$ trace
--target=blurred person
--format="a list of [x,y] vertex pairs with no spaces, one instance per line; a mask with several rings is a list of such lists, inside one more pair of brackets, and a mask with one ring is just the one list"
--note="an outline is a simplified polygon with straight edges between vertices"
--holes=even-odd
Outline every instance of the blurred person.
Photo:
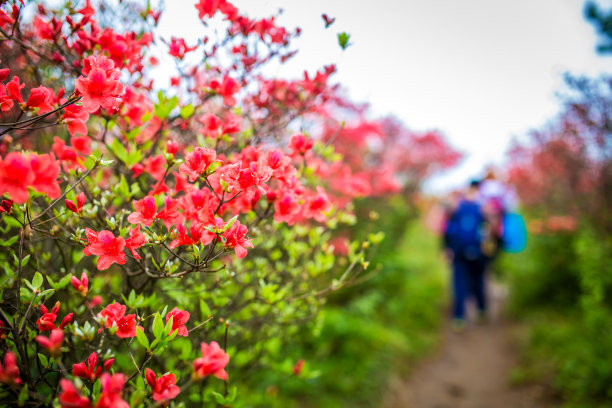
[[499,180],[494,169],[489,168],[485,177],[479,184],[478,195],[477,200],[481,206],[486,219],[486,222],[483,229],[483,238],[482,249],[486,264],[490,264],[497,256],[504,245],[504,216],[517,208],[517,199],[516,194],[512,188]]
[[446,252],[452,266],[453,318],[453,327],[457,330],[463,329],[465,325],[465,304],[470,295],[474,296],[480,317],[484,318],[486,313],[485,272],[485,256],[482,249],[483,239],[482,231],[486,224],[486,218],[481,205],[478,201],[479,181],[474,180],[470,184],[465,195],[459,202],[449,218],[447,223],[444,237]]

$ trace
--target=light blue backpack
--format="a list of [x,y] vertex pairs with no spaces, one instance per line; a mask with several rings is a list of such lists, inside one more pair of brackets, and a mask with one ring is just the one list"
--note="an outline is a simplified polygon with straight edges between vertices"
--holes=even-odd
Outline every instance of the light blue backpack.
[[505,252],[513,253],[517,253],[521,252],[525,249],[527,241],[527,232],[525,222],[522,216],[516,213],[506,213],[503,218],[503,225],[502,248]]

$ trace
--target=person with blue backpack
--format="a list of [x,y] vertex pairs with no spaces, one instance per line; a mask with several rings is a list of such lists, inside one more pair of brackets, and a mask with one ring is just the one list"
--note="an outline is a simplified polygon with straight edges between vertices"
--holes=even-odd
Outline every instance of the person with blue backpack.
[[487,221],[481,205],[478,201],[479,181],[472,181],[464,197],[450,214],[446,225],[444,239],[446,251],[451,261],[452,266],[453,320],[455,329],[462,329],[465,324],[465,304],[471,293],[475,298],[479,314],[483,319],[486,315],[487,302],[485,284],[485,273],[487,258],[482,249],[483,245],[483,234]]

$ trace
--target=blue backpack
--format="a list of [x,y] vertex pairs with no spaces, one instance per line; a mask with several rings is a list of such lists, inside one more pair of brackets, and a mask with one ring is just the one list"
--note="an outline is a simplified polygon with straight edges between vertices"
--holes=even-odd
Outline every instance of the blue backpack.
[[482,239],[482,229],[484,217],[478,204],[470,201],[462,201],[451,216],[447,224],[446,235],[447,246],[457,255],[467,260],[476,260],[481,258],[483,254],[481,249]]
[[503,219],[503,225],[502,248],[505,251],[511,253],[520,253],[525,249],[527,241],[527,232],[524,220],[521,215],[514,213],[505,213]]

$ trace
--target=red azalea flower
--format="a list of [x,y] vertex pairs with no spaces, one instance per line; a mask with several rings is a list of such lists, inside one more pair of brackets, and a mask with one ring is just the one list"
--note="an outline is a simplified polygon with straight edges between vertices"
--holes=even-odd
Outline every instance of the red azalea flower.
[[12,208],[14,201],[9,199],[7,200],[2,200],[0,203],[0,213],[5,213],[9,214],[12,212]]
[[246,256],[247,252],[246,247],[253,247],[253,245],[248,238],[246,240],[246,236],[248,229],[245,225],[241,225],[237,219],[234,224],[222,235],[225,239],[224,247],[227,249],[233,248],[238,259]]
[[98,295],[92,298],[90,302],[85,301],[85,305],[90,308],[93,308],[101,304],[102,302],[102,297]]
[[88,398],[84,397],[78,392],[73,383],[65,379],[61,379],[60,384],[62,391],[58,397],[61,408],[91,408],[91,404]]
[[157,378],[156,374],[151,369],[147,368],[146,371],[146,378],[152,392],[154,400],[158,402],[168,401],[173,399],[180,393],[180,388],[176,384],[176,377],[171,373],[165,374]]
[[135,337],[137,328],[135,314],[124,315],[127,307],[116,302],[109,305],[98,314],[99,317],[104,319],[104,324],[105,328],[116,327],[116,335],[121,338],[128,338]]
[[86,123],[89,118],[89,114],[82,105],[71,104],[64,108],[64,113],[62,117],[62,121],[67,125],[67,128],[71,136],[75,136],[77,134],[86,135],[88,134],[88,130],[86,126]]
[[190,182],[194,182],[199,176],[201,174],[205,173],[207,168],[216,158],[216,151],[213,149],[207,149],[200,147],[196,147],[194,151],[186,155],[185,163],[180,165],[179,172],[188,176]]
[[3,68],[5,69],[0,69],[0,82],[4,82],[10,73],[10,69],[8,68]]
[[195,6],[198,11],[198,15],[201,20],[205,16],[212,18],[220,8],[222,4],[226,3],[226,0],[200,0]]
[[292,367],[292,371],[293,375],[299,375],[301,372],[305,363],[305,360],[301,359],[296,362],[296,364]]
[[117,106],[117,98],[121,96],[124,92],[124,86],[119,81],[120,73],[112,60],[104,56],[90,56],[83,61],[84,67],[82,73],[88,77],[81,76],[76,80],[75,85],[76,90],[83,96],[82,105],[85,110],[90,113],[96,112],[101,107],[108,110],[114,110]]
[[85,379],[92,382],[101,376],[102,372],[102,367],[97,367],[97,354],[94,352],[88,357],[87,362],[82,362],[73,365],[72,375]]
[[128,216],[128,222],[135,224],[141,223],[149,227],[153,223],[157,210],[157,205],[154,196],[147,196],[141,200],[134,201],[133,204],[135,211]]
[[85,156],[89,155],[91,153],[91,149],[90,146],[91,140],[89,137],[85,136],[71,136],[70,141],[71,145],[81,154]]
[[19,204],[25,203],[29,197],[29,193],[27,187],[33,183],[35,178],[35,174],[32,170],[28,157],[18,152],[9,152],[4,159],[0,159],[0,194],[4,194],[8,193],[13,201]]
[[222,121],[213,113],[207,113],[198,120],[204,124],[205,126],[199,130],[207,137],[216,138],[219,136],[219,131],[222,125]]
[[66,315],[60,324],[58,328],[61,329],[62,329],[66,326],[71,322],[73,317],[73,313],[70,313]]
[[6,89],[9,97],[18,103],[23,104],[23,99],[21,93],[21,89],[25,88],[25,84],[20,83],[20,79],[15,75],[12,80],[6,84]]
[[3,383],[13,387],[22,383],[22,382],[19,376],[19,369],[16,357],[12,351],[7,351],[4,357],[4,364],[0,364],[0,383]]
[[222,133],[225,134],[230,134],[239,132],[241,128],[241,124],[240,119],[238,116],[231,114],[233,113],[229,113],[225,116],[225,120],[222,129]]
[[93,382],[101,376],[103,370],[109,370],[113,363],[114,363],[114,359],[109,359],[104,362],[102,366],[97,367],[98,357],[96,352],[91,353],[86,362],[79,363],[73,365],[73,375],[87,380]]
[[11,110],[14,105],[14,103],[11,99],[9,95],[7,95],[6,87],[4,84],[0,83],[0,112],[7,112]]
[[162,154],[154,156],[149,156],[149,157],[143,170],[151,175],[154,179],[158,181],[162,179],[166,171],[166,161]]
[[133,256],[137,259],[141,259],[141,257],[135,250],[139,248],[145,244],[146,240],[145,235],[140,232],[140,224],[130,230],[130,238],[126,239],[126,246],[131,252]]
[[49,313],[46,313],[38,319],[37,322],[38,327],[41,332],[52,330],[56,328],[54,322],[57,317],[57,315]]
[[104,320],[105,327],[108,328],[112,326],[114,322],[121,318],[125,315],[126,306],[116,302],[111,304],[110,304],[99,313],[97,317],[102,317]]
[[76,205],[72,200],[66,199],[65,201],[66,207],[71,211],[75,213],[81,213],[85,202],[85,196],[83,192],[82,192],[77,195]]
[[171,318],[173,319],[172,324],[172,329],[170,333],[177,331],[177,335],[182,336],[188,336],[188,329],[183,325],[188,321],[190,317],[190,313],[186,311],[182,311],[175,307],[174,309],[169,312],[166,316],[166,324]]
[[233,106],[236,104],[236,100],[234,96],[240,89],[240,85],[238,81],[228,76],[224,76],[221,83],[216,80],[212,80],[209,85],[211,89],[221,95],[225,104],[229,106]]
[[172,249],[178,246],[185,245],[189,245],[198,244],[201,238],[204,231],[202,224],[198,223],[194,221],[191,226],[188,235],[184,225],[180,223],[176,225],[178,233],[168,247]]
[[314,144],[312,140],[307,139],[305,135],[301,133],[291,136],[289,147],[294,154],[303,154],[312,148]]
[[111,376],[110,374],[104,373],[100,379],[102,391],[99,399],[96,408],[130,408],[129,404],[122,399],[122,393],[126,380],[124,375],[120,373],[115,374]]
[[227,373],[225,369],[229,361],[229,357],[224,350],[220,348],[217,342],[214,341],[209,344],[203,342],[201,345],[202,358],[198,358],[193,362],[194,372],[194,376],[196,379],[200,379],[210,375],[213,375],[218,378],[227,381],[228,377]]
[[55,100],[55,96],[52,90],[43,86],[39,86],[39,87],[31,89],[29,98],[26,103],[26,108],[39,108],[39,114],[43,114],[49,112],[53,110],[53,104]]
[[109,268],[114,263],[121,264],[119,265],[125,264],[126,260],[124,249],[126,244],[124,239],[120,237],[115,237],[113,233],[104,229],[98,233],[86,227],[86,233],[89,245],[82,250],[85,255],[99,255],[97,262],[97,266],[98,270],[104,270]]
[[269,180],[272,174],[272,169],[263,163],[265,161],[254,161],[247,167],[241,169],[241,163],[236,163],[232,165],[228,165],[223,172],[222,177],[235,191],[245,190],[253,186],[258,187]]
[[[36,323],[40,331],[42,332],[55,329],[57,328],[54,323],[57,318],[61,305],[59,301],[53,307],[51,312],[41,303],[40,308],[42,315],[37,321]],[[60,324],[58,329],[62,329],[70,323],[73,317],[73,313],[68,313],[64,318]]]
[[182,215],[178,211],[180,204],[178,200],[175,200],[167,196],[165,200],[165,205],[164,209],[159,212],[156,216],[157,219],[161,219],[168,230],[172,224],[173,225],[182,222]]
[[137,163],[133,165],[131,169],[134,176],[135,177],[137,177],[144,172],[145,168],[145,166],[140,163]]
[[296,196],[293,192],[289,191],[285,191],[279,199],[275,201],[275,209],[274,220],[277,222],[286,222],[290,225],[296,221],[296,218],[299,214],[301,207]]
[[64,339],[64,335],[63,330],[59,329],[55,329],[51,331],[49,338],[41,335],[36,336],[36,340],[40,345],[48,350],[51,355],[56,355],[61,354],[61,347]]
[[174,157],[177,152],[179,148],[179,144],[175,141],[173,140],[169,140],[166,144],[166,152]]
[[71,277],[71,283],[76,290],[84,296],[86,296],[88,292],[88,277],[86,273],[87,272],[82,272],[81,278],[79,279],[74,276]]
[[44,332],[42,331],[52,330],[56,328],[54,323],[60,310],[61,304],[59,301],[53,306],[51,313],[43,304],[40,305],[40,309],[42,316],[37,320],[36,324],[38,325],[39,331]]
[[131,338],[136,336],[136,331],[138,326],[136,324],[135,314],[129,314],[116,321],[117,330],[116,335],[120,338]]
[[32,182],[32,186],[36,191],[47,194],[49,198],[54,199],[60,196],[61,192],[57,178],[59,177],[60,169],[60,163],[50,154],[39,154],[41,155],[32,154],[29,158],[30,166],[34,174],[34,181]]
[[90,17],[94,15],[95,14],[95,10],[91,5],[91,0],[86,0],[86,6],[78,10],[75,11],[80,14],[82,14],[85,18]]
[[169,48],[169,54],[177,58],[182,59],[184,58],[185,54],[194,50],[197,48],[197,45],[192,47],[188,47],[183,39],[178,39],[172,36],[171,41]]
[[65,142],[61,139],[55,135],[54,142],[52,146],[53,151],[58,158],[63,164],[65,168],[70,169],[78,167],[83,168],[82,164],[82,159],[78,155],[75,149],[71,146],[66,146]]
[[325,213],[331,208],[331,204],[327,195],[323,189],[319,185],[317,188],[317,192],[307,196],[305,204],[303,208],[305,217],[312,218],[319,222],[324,222],[326,219]]
[[39,39],[50,40],[55,39],[57,34],[52,25],[51,22],[46,22],[39,17],[40,16],[35,16],[32,22],[37,36]]

